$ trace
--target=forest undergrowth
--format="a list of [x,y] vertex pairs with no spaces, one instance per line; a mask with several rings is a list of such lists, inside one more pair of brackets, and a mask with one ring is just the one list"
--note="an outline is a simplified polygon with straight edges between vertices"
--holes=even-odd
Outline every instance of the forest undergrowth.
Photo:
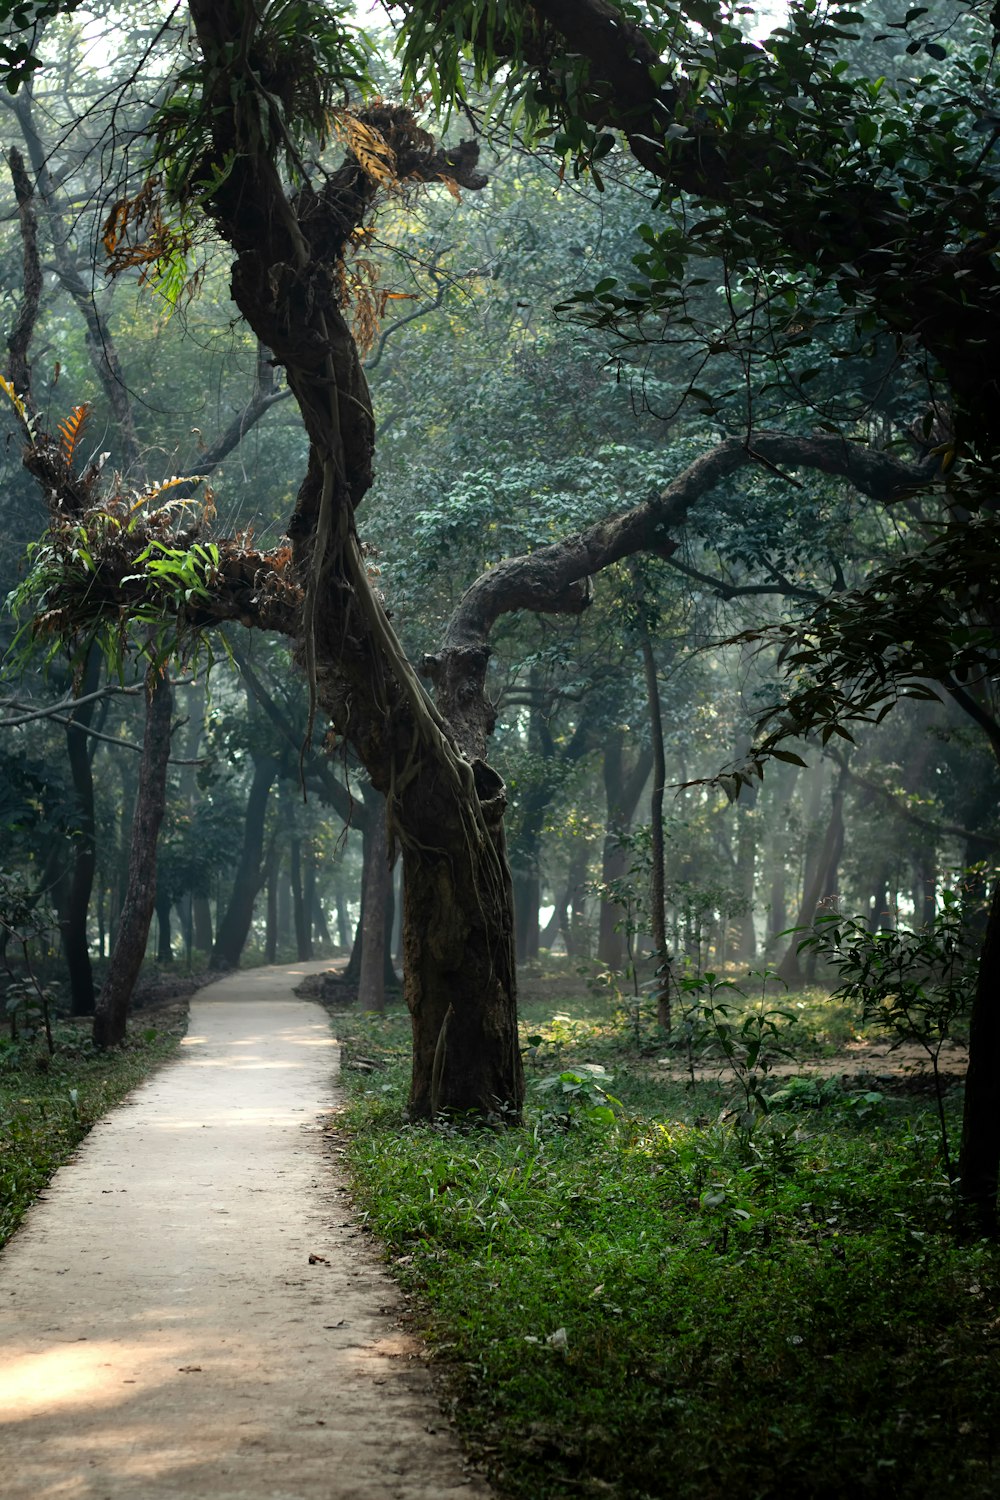
[[174,1004],[160,1009],[141,1012],[133,1019],[125,1046],[99,1053],[90,1045],[90,1019],[52,1018],[52,1054],[33,1030],[14,1039],[0,1038],[0,1247],[9,1239],[33,1201],[95,1123],[165,1061],[174,1055],[186,1026],[186,1004]]
[[[799,1073],[769,1078],[766,1052],[753,1081],[705,1029],[668,1054],[650,1016],[594,996],[545,1004],[542,985],[530,986],[522,1021],[529,1098],[524,1129],[463,1129],[454,1123],[399,1128],[406,1097],[408,1024],[402,1011],[378,1018],[338,1013],[349,1098],[341,1123],[363,1221],[385,1244],[392,1272],[414,1297],[420,1331],[429,1337],[455,1420],[503,1494],[525,1500],[583,1496],[711,1498],[997,1496],[1000,1483],[1000,1250],[962,1224],[948,1183],[937,1102],[922,1080],[810,1074],[809,1063],[860,1032],[861,1016],[815,992],[781,1002],[790,1015],[770,1038],[772,1057],[792,1050],[805,1059]],[[714,1077],[686,1081],[660,1063],[694,1048],[714,1059]],[[957,1140],[962,1090],[948,1084],[945,1121]]]

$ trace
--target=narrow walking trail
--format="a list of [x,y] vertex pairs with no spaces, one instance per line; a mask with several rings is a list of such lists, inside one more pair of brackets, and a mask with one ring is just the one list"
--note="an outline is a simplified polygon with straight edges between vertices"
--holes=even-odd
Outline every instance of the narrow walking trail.
[[264,1500],[486,1500],[482,1482],[467,1475],[413,1341],[399,1328],[401,1298],[355,1225],[323,1141],[323,1116],[336,1102],[334,1076],[338,1055],[322,1008],[294,997],[291,987],[319,964],[232,975],[195,995],[180,1057],[95,1128],[0,1257],[0,1489],[6,1500]]

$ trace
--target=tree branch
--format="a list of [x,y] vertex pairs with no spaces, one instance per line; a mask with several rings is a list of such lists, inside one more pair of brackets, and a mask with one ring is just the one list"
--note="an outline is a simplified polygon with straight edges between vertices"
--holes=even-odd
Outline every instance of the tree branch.
[[495,718],[484,692],[490,633],[500,615],[524,609],[551,613],[580,614],[588,607],[591,597],[590,577],[635,552],[648,551],[669,559],[679,545],[667,534],[685,522],[691,509],[718,484],[749,463],[762,462],[769,468],[813,470],[846,479],[858,490],[885,503],[927,483],[930,471],[834,436],[803,437],[762,431],[750,439],[729,438],[688,466],[669,486],[637,507],[588,528],[577,535],[502,562],[484,574],[467,590],[449,622],[441,651],[423,658],[420,670],[435,683],[439,705],[468,751],[482,755]]
[[38,249],[37,217],[34,210],[32,186],[20,151],[13,145],[8,150],[8,162],[15,193],[20,224],[23,258],[23,300],[13,329],[8,339],[10,377],[15,391],[24,401],[29,410],[33,410],[31,373],[28,354],[37,319],[42,290],[42,274]]

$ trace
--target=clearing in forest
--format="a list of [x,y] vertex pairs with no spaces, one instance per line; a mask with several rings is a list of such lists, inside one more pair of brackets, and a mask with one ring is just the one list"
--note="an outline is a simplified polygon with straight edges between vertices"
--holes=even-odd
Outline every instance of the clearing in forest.
[[159,1500],[212,1494],[213,1500],[444,1500],[487,1493],[468,1473],[440,1412],[416,1342],[401,1329],[402,1300],[352,1219],[346,1193],[323,1141],[325,1117],[336,1103],[333,1080],[339,1057],[320,1006],[293,998],[292,987],[315,964],[232,975],[196,995],[182,1054],[95,1128],[0,1257],[0,1410],[6,1500]]

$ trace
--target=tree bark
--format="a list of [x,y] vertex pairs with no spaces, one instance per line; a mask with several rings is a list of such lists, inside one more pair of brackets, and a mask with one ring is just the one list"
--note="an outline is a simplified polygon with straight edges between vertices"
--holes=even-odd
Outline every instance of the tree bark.
[[194,933],[194,942],[197,949],[204,954],[207,959],[211,953],[213,944],[213,934],[211,908],[207,895],[194,895],[192,902],[192,909]]
[[[539,956],[540,944],[539,904],[540,900],[540,880],[537,864],[530,864],[514,868],[512,886],[514,896],[516,951],[518,964],[535,962]],[[533,854],[537,860],[537,849]]]
[[[649,745],[643,747],[630,771],[626,772],[624,764],[624,736],[621,730],[613,729],[605,746],[602,770],[606,800],[606,829],[602,853],[602,884],[607,885],[626,876],[628,869],[628,858],[620,843],[620,835],[627,832],[653,763],[653,747]],[[613,970],[624,967],[624,937],[617,925],[624,919],[624,909],[602,896],[600,905],[597,960]]]
[[381,920],[382,934],[381,953],[382,989],[398,989],[398,981],[393,964],[391,940],[395,912],[392,890],[391,873],[387,890],[382,892],[379,876],[380,860],[388,860],[388,845],[384,834],[380,835],[378,828],[380,822],[384,830],[387,813],[386,799],[369,785],[365,790],[365,800],[361,815],[355,818],[362,832],[362,868],[360,908],[349,959],[342,977],[345,986],[360,989],[366,958],[366,936],[368,929],[367,903],[370,891],[385,904],[385,913]]
[[[60,925],[70,987],[72,1016],[92,1016],[95,1008],[95,993],[87,933],[88,919],[96,865],[96,851],[94,789],[89,738],[86,732],[92,721],[97,700],[92,700],[75,711],[66,729],[67,750],[72,782],[77,803],[77,832],[73,842],[73,866],[67,889],[65,906]],[[95,691],[99,685],[101,656],[92,645],[87,654],[79,695],[83,697]]]
[[168,965],[173,961],[171,922],[171,911],[172,903],[169,891],[161,891],[158,887],[154,900],[154,908],[156,913],[158,926],[157,937],[157,963]]
[[388,862],[388,846],[384,810],[380,816],[376,809],[370,821],[364,873],[364,888],[362,898],[362,951],[358,991],[359,1005],[362,1010],[381,1013],[385,1011],[385,956],[389,943],[391,923],[387,923],[387,900],[391,874]]
[[94,1047],[105,1048],[118,1045],[124,1040],[129,1002],[145,956],[156,891],[156,843],[166,804],[166,786],[171,734],[172,691],[167,676],[150,665],[146,676],[148,703],[130,847],[127,892],[106,977],[95,1007],[93,1035]]
[[503,783],[493,770],[480,761],[474,769],[483,819],[472,838],[467,829],[449,828],[470,804],[457,802],[449,785],[427,779],[410,805],[403,848],[404,886],[404,992],[413,1022],[414,1062],[409,1107],[410,1118],[433,1118],[443,1111],[481,1113],[512,1122],[519,1117],[523,1095],[523,1074],[516,1025],[515,962],[510,881],[502,821]]
[[273,840],[267,856],[266,869],[265,963],[269,965],[275,964],[277,955],[278,900],[277,886],[280,866],[277,840]]
[[270,792],[277,773],[277,764],[270,755],[256,758],[246,809],[243,844],[232,891],[226,911],[219,923],[210,966],[213,970],[237,968],[251,925],[255,902],[261,886],[265,823]]
[[302,962],[312,959],[311,924],[311,915],[305,896],[303,876],[302,841],[300,834],[294,833],[290,841],[290,865],[289,874],[292,896],[293,920],[297,961]]
[[[843,811],[847,774],[843,767],[831,795],[831,807],[824,835],[812,860],[796,923],[796,929],[806,929],[812,926],[819,903],[825,892],[831,868],[835,870],[843,847],[844,832]],[[798,950],[802,937],[798,931],[792,936],[788,949],[777,970],[779,976],[789,987],[800,986],[804,981]]]
[[641,645],[649,714],[653,760],[653,779],[651,797],[651,836],[650,923],[653,946],[657,967],[657,1022],[663,1030],[669,1032],[671,1025],[671,964],[666,931],[665,886],[665,857],[663,823],[663,804],[666,775],[662,718],[656,663],[648,630],[644,630]]

